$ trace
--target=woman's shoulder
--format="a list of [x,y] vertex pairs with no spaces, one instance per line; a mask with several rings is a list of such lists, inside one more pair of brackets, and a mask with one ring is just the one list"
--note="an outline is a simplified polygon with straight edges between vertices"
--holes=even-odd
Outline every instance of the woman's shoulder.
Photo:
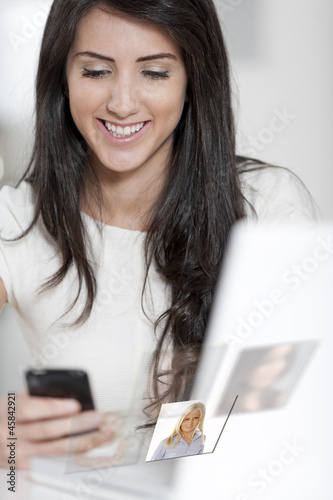
[[22,181],[17,188],[7,185],[3,186],[0,190],[0,227],[3,228],[24,230],[31,221],[34,211],[34,205],[32,188],[29,183]]
[[319,216],[319,210],[313,198],[300,178],[294,173],[286,168],[263,163],[258,161],[244,158],[239,158],[238,165],[242,192],[246,200],[246,210],[249,218],[257,217],[259,221],[292,222],[313,222],[317,220]]
[[10,185],[4,185],[0,190],[0,203],[6,203],[10,205],[14,205],[18,207],[25,207],[28,205],[33,205],[33,194],[31,185],[26,181],[21,181],[18,186],[14,187]]

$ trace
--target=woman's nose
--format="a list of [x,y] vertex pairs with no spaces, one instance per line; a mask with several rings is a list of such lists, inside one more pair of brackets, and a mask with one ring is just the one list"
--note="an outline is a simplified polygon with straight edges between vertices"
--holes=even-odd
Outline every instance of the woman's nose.
[[129,82],[119,81],[114,83],[110,90],[110,94],[107,106],[109,111],[118,116],[124,118],[135,113],[139,110],[139,98],[140,92],[136,85]]

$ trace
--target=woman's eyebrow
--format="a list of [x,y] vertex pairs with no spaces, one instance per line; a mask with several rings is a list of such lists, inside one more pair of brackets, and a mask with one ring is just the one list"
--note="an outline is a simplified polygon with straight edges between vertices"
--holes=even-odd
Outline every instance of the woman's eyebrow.
[[115,62],[113,58],[108,57],[97,53],[88,51],[83,51],[85,52],[80,52],[76,53],[74,57],[83,56],[85,56],[97,59],[110,61],[111,62]]
[[[160,54],[155,54],[141,57],[136,60],[136,62],[140,62],[153,60],[167,58],[177,60],[177,58],[174,54],[168,53],[158,53]],[[112,58],[104,55],[89,51],[83,51],[85,52],[80,52],[76,53],[74,57],[83,56],[85,56],[97,59],[104,60],[112,62],[116,61]]]
[[149,61],[152,60],[166,58],[170,58],[176,60],[177,60],[177,58],[174,54],[168,53],[158,53],[160,54],[150,55],[138,58],[136,61],[137,62]]

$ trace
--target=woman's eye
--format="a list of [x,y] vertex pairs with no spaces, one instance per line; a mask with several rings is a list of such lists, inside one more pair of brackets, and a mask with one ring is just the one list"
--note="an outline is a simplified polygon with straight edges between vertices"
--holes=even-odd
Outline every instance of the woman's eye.
[[110,73],[109,72],[108,70],[90,70],[84,69],[84,71],[82,74],[83,77],[98,78],[100,78]]
[[142,72],[144,76],[146,76],[151,79],[166,79],[170,77],[169,71],[160,72],[156,71],[154,71],[146,70]]

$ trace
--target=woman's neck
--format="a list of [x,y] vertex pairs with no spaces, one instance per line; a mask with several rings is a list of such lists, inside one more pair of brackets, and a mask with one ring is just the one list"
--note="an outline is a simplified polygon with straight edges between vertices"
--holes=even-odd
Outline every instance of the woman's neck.
[[99,220],[105,224],[133,230],[146,231],[149,218],[152,208],[158,199],[164,186],[166,175],[166,169],[158,169],[153,173],[138,169],[130,172],[116,172],[104,169],[95,169],[101,187],[102,197],[102,211],[100,211],[97,203],[91,194],[91,190],[87,186],[82,202],[82,210],[95,219]]
[[186,443],[190,444],[194,436],[196,431],[193,432],[184,433],[182,433],[183,435],[182,436]]

